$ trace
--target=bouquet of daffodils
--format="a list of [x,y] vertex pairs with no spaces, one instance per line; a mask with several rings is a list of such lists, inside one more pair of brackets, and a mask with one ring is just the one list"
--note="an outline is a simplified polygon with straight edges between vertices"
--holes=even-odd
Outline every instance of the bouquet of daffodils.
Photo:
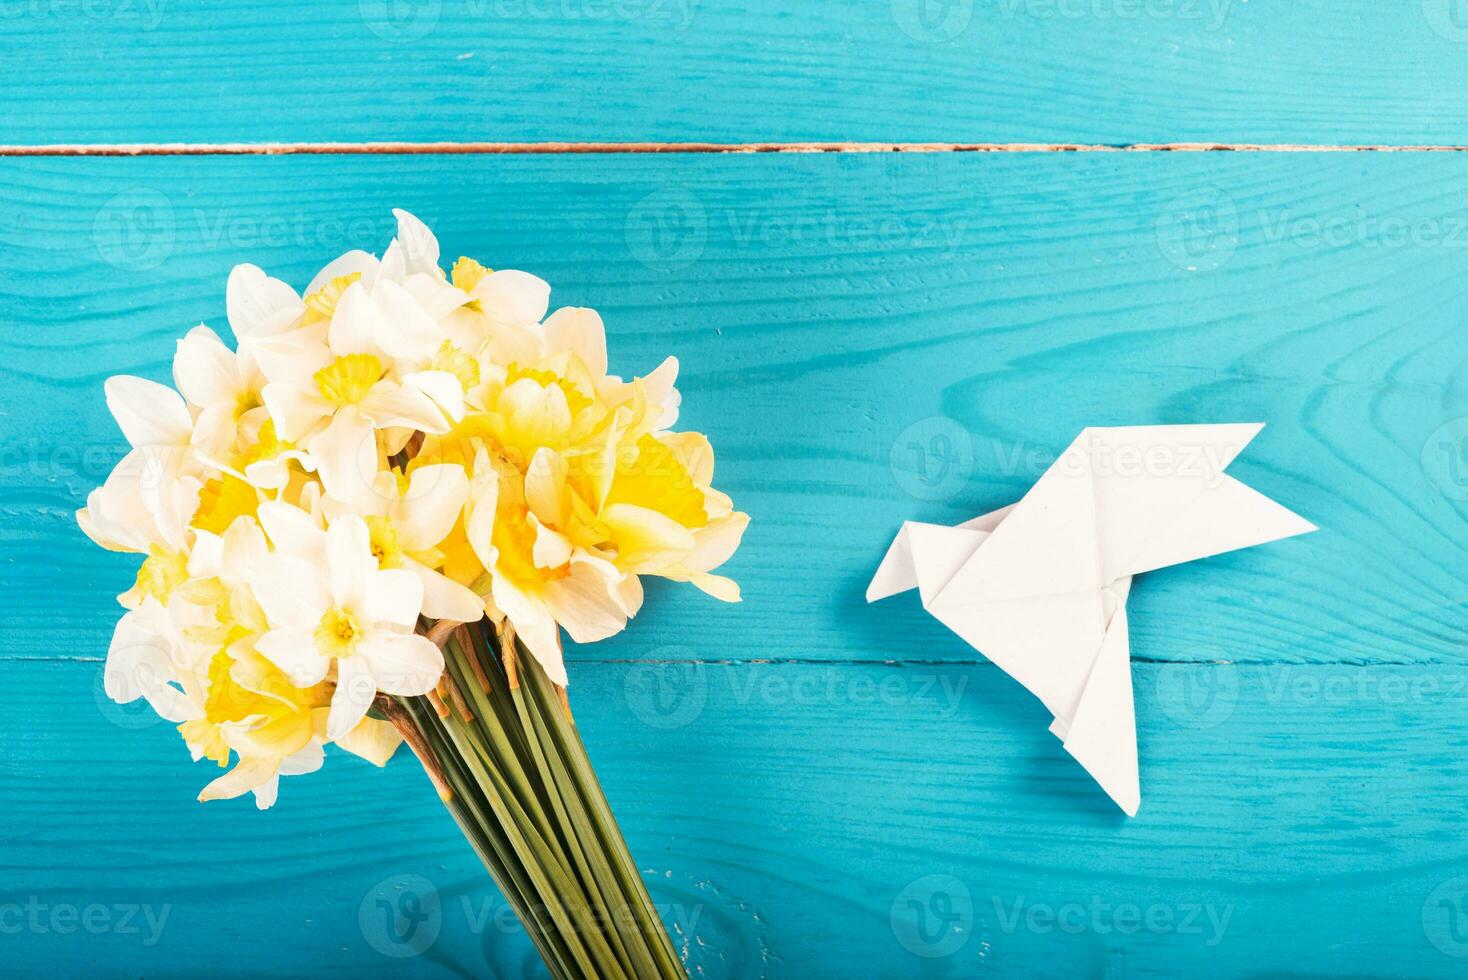
[[562,308],[547,316],[549,286],[534,276],[460,258],[445,275],[434,235],[414,216],[398,210],[398,234],[381,258],[353,250],[327,265],[301,295],[252,265],[237,266],[228,279],[227,312],[237,350],[201,324],[179,341],[172,369],[177,390],[129,375],[108,379],[106,401],[132,448],[76,517],[85,533],[104,548],[145,555],[107,655],[105,691],[120,703],[142,698],[179,730],[191,755],[227,770],[203,788],[201,801],[252,794],[261,809],[274,804],[280,777],[315,771],[329,743],[382,765],[405,740],[558,977],[681,977],[685,975],[604,799],[570,715],[559,631],[586,643],[618,633],[641,606],[643,574],[687,581],[720,600],[737,601],[737,585],[712,572],[735,551],[749,518],[711,486],[714,456],[702,434],[671,431],[679,406],[674,358],[631,382],[609,374],[603,323],[590,309]]

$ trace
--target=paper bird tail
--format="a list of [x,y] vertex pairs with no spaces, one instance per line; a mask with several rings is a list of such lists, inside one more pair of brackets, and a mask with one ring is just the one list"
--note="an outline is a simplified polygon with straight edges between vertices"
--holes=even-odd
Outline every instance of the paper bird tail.
[[1135,816],[1140,802],[1139,768],[1135,724],[1133,684],[1130,662],[1128,623],[1125,605],[1117,609],[1107,630],[1075,714],[1068,724],[1057,717],[1050,730],[1062,739],[1064,748],[1077,760],[1128,816]]

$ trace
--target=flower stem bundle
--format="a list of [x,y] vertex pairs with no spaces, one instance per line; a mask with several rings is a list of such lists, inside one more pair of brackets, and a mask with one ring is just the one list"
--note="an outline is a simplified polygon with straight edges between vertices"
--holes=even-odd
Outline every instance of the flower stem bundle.
[[453,630],[445,640],[446,695],[386,699],[384,713],[416,749],[449,810],[521,920],[553,975],[558,978],[681,978],[686,976],[606,801],[571,716],[564,689],[552,683],[533,658],[525,657],[509,627],[498,632],[486,621]]

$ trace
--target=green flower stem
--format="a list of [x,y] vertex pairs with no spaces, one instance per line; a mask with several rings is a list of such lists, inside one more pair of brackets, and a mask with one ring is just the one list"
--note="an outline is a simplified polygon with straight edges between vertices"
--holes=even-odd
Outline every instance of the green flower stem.
[[555,980],[688,980],[607,804],[560,690],[516,640],[504,648],[490,623],[485,621],[450,634],[444,645],[447,683],[455,688],[440,702],[428,697],[394,698],[393,723],[411,726],[415,746],[449,798],[444,803],[526,929]]

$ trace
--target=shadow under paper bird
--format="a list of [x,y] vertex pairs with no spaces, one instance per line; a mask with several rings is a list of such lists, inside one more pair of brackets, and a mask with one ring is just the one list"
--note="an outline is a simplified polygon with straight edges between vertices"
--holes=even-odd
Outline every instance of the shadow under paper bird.
[[1222,472],[1263,427],[1263,423],[1092,428],[1086,428],[1019,502],[953,527],[905,521],[867,590],[868,602],[917,587],[925,609],[1037,696],[1055,717],[1050,729],[1128,816],[1135,815],[1140,795],[1126,607],[1132,575],[1313,531],[1316,526]]

